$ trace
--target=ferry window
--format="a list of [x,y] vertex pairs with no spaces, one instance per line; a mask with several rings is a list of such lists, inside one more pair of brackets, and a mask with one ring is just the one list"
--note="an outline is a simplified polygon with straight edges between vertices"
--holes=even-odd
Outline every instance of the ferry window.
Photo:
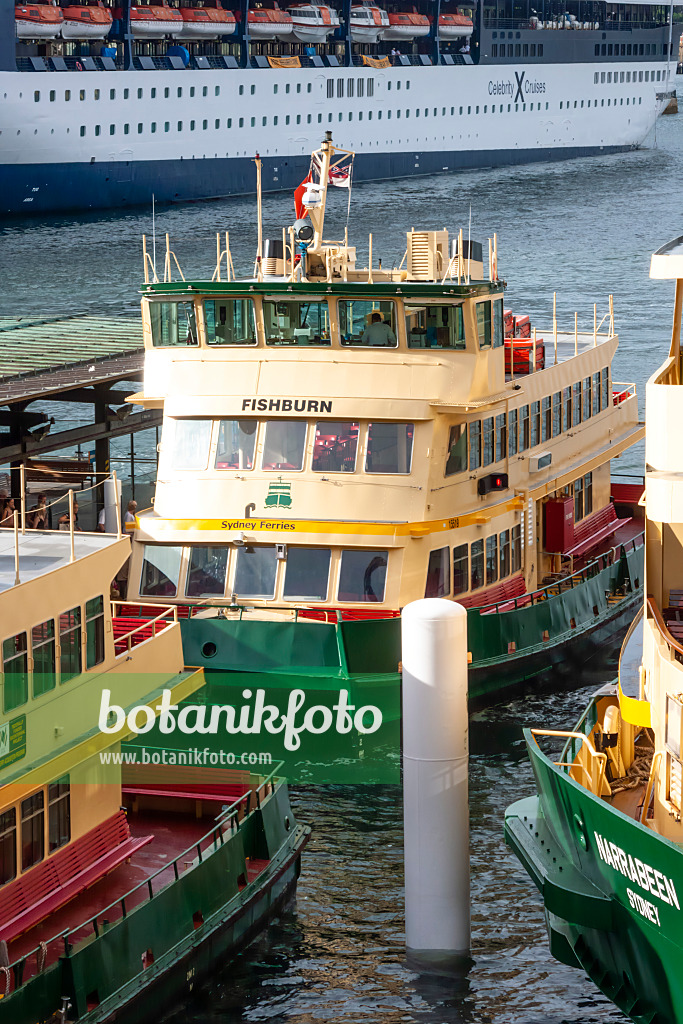
[[[265,441],[262,462],[262,469],[266,471],[301,470],[303,466],[303,462],[307,428],[306,422],[298,420],[271,420],[266,423]],[[269,493],[266,499],[266,505],[291,505],[291,498],[283,493],[274,495]],[[277,501],[269,501],[273,497],[277,497]]]
[[28,661],[27,632],[22,632],[3,641],[2,649],[3,657],[3,684],[4,696],[3,705],[5,714],[25,703],[28,699]]
[[405,305],[406,322],[406,331],[409,348],[465,349],[465,338],[462,309],[461,305]]
[[361,345],[369,347],[397,347],[395,305],[394,301],[362,300],[347,300],[341,299],[338,304],[339,328],[343,345]]
[[49,849],[50,853],[68,843],[71,837],[70,822],[70,783],[67,775],[48,786],[48,825]]
[[553,394],[552,399],[552,437],[556,437],[562,432],[562,393],[558,391]]
[[43,860],[44,854],[44,792],[41,790],[21,802],[21,861],[22,871],[25,871],[33,865]]
[[238,548],[233,591],[236,595],[243,597],[271,599],[274,597],[277,565],[276,550],[274,545],[254,545]]
[[583,478],[580,478],[574,482],[574,517],[576,523],[584,517],[584,511]]
[[601,395],[600,388],[600,373],[599,371],[593,374],[592,383],[592,411],[593,415],[597,415],[600,411],[600,399]]
[[541,418],[541,442],[545,442],[552,437],[552,419],[551,396],[545,396],[542,400],[541,407],[542,411]]
[[510,531],[507,530],[500,533],[499,538],[499,576],[502,579],[510,575],[511,568],[510,557]]
[[563,388],[562,397],[563,408],[562,429],[565,431],[569,431],[572,425],[572,391],[571,386]]
[[517,454],[518,430],[518,409],[512,409],[508,414],[508,455],[513,456]]
[[302,301],[291,300],[273,301],[263,301],[264,325],[267,345],[278,346],[285,345],[330,346],[330,316],[327,302],[314,300]]
[[404,474],[410,473],[412,458],[414,427],[412,423],[398,423],[376,422],[369,424],[365,471],[369,473]]
[[129,134],[130,126],[128,123],[125,123],[124,126],[124,134]]
[[426,598],[444,597],[450,595],[450,547],[445,547],[431,551],[429,557],[425,593]]
[[162,545],[146,545],[144,551],[140,587],[140,596],[165,597],[173,597],[177,595],[181,563],[182,548],[178,547]]
[[215,468],[221,470],[231,469],[238,470],[252,470],[257,430],[257,421],[252,419],[243,419],[239,420],[220,420],[215,464]]
[[601,392],[602,390],[601,404],[603,411],[609,407],[609,368],[603,368],[601,372]]
[[11,808],[0,815],[0,886],[16,877],[17,869],[16,844],[16,808]]
[[355,470],[359,428],[359,422],[343,421],[326,421],[316,423],[314,447],[311,467],[313,472],[351,472]]
[[453,592],[455,596],[464,593],[468,590],[469,582],[469,553],[467,544],[463,544],[453,548]]
[[193,302],[153,302],[149,304],[152,338],[153,347],[182,345],[198,345],[198,339],[195,312]]
[[200,471],[207,468],[208,457],[213,423],[211,419],[202,419],[183,418],[179,419],[168,419],[164,425],[162,437],[162,447],[167,455],[172,470],[183,471]]
[[591,417],[591,377],[586,377],[583,382],[583,421]]
[[254,306],[252,299],[227,299],[225,300],[205,300],[204,307],[206,330],[207,345],[255,345],[257,341]]
[[188,597],[203,597],[220,596],[224,595],[227,570],[228,550],[228,545],[197,546],[193,545],[190,549],[190,555],[185,592]]
[[496,582],[498,578],[498,536],[495,534],[486,538],[486,586]]
[[572,387],[573,422],[573,426],[576,426],[581,423],[581,381],[574,383]]
[[85,610],[86,632],[86,670],[104,662],[104,603],[103,596],[99,596],[86,602]]
[[522,568],[521,553],[521,526],[517,525],[512,528],[511,535],[511,572],[513,573]]
[[469,423],[469,469],[474,470],[480,468],[481,464],[481,421],[477,420]]
[[494,417],[488,417],[483,420],[482,439],[482,463],[484,467],[490,464],[494,461]]
[[327,79],[327,98],[334,98],[334,79]]
[[343,98],[344,94],[344,80],[340,78],[337,81],[337,98]]
[[342,551],[338,596],[338,600],[360,602],[380,602],[384,601],[388,552],[384,550],[347,549]]
[[493,300],[492,304],[493,316],[493,348],[498,348],[503,347],[504,339],[503,298]]
[[587,516],[591,514],[593,510],[592,493],[592,473],[589,473],[584,476],[584,516]]
[[530,409],[529,404],[521,407],[520,416],[519,452],[527,450],[530,446]]
[[541,413],[540,402],[537,401],[531,404],[530,429],[530,447],[533,448],[539,444],[541,424]]
[[491,347],[491,303],[489,300],[477,304],[476,308],[477,318],[477,327],[480,349]]
[[61,614],[59,620],[60,672],[61,683],[65,683],[75,676],[79,675],[82,669],[81,650],[81,610],[80,606]]
[[471,543],[470,560],[470,571],[471,591],[480,588],[484,583],[484,540],[478,540]]
[[506,416],[503,412],[495,417],[495,461],[498,462],[506,458]]
[[451,426],[449,435],[448,448],[448,457],[445,469],[445,475],[448,476],[463,472],[467,469],[467,424],[462,423]]
[[323,601],[327,599],[331,557],[331,549],[289,545],[287,552],[283,598],[288,601],[301,600],[311,601],[312,600]]
[[54,688],[55,684],[56,662],[55,627],[52,619],[32,627],[33,688],[33,698],[37,697]]

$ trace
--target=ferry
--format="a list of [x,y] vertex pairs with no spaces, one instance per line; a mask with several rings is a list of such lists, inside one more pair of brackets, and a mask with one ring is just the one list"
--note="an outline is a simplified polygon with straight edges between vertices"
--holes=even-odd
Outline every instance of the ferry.
[[683,1023],[683,979],[680,972],[683,889],[682,759],[683,739],[683,459],[678,441],[683,415],[680,332],[683,303],[683,237],[679,237],[652,255],[650,277],[675,281],[674,325],[668,358],[646,383],[645,598],[621,651],[618,680],[598,690],[573,730],[525,729],[525,738],[538,794],[510,806],[505,815],[505,839],[542,893],[552,954],[562,962],[580,969],[633,1021]]
[[0,0],[0,215],[10,217],[64,210],[120,208],[137,204],[205,199],[253,192],[252,156],[258,151],[263,161],[263,190],[294,189],[306,172],[310,153],[325,130],[338,129],[340,122],[356,154],[355,181],[386,179],[621,152],[647,145],[658,115],[667,107],[674,90],[679,27],[668,4],[593,2],[589,10],[578,0],[539,13],[528,3],[471,4],[452,13],[429,0],[376,7],[375,3],[297,3],[282,12],[275,1],[202,4],[177,0],[126,3],[110,0],[76,9],[72,2],[19,4]]
[[158,602],[180,605],[186,660],[241,684],[264,678],[274,687],[331,690],[343,683],[354,693],[390,692],[398,714],[401,607],[422,596],[451,598],[467,606],[471,657],[470,698],[492,700],[511,687],[551,672],[567,679],[632,618],[642,594],[642,527],[638,506],[643,487],[611,478],[610,463],[643,437],[634,385],[613,382],[611,366],[618,344],[610,310],[599,323],[593,308],[589,330],[532,329],[528,317],[506,310],[495,239],[489,245],[487,273],[481,244],[446,230],[410,230],[401,266],[380,266],[369,238],[369,260],[363,267],[352,244],[323,239],[328,192],[351,180],[354,153],[334,147],[329,135],[311,158],[309,173],[295,195],[301,217],[278,238],[258,243],[255,277],[235,280],[228,247],[221,242],[213,280],[158,281],[150,266],[141,297],[145,353],[144,390],[129,400],[164,413],[154,508],[137,515],[126,601],[142,615]]
[[295,822],[285,786],[272,765],[261,775],[180,760],[159,768],[142,763],[121,765],[121,741],[130,733],[129,722],[153,722],[164,690],[173,705],[198,693],[205,682],[201,669],[185,667],[177,611],[162,607],[146,624],[126,617],[121,602],[110,600],[111,582],[129,557],[130,541],[121,530],[120,510],[112,533],[86,533],[76,529],[71,491],[69,524],[65,530],[32,529],[15,512],[13,527],[0,530],[0,607],[2,666],[0,724],[0,1019],[15,1024],[79,1020],[91,1024],[126,1020],[136,1024],[158,1019],[162,1009],[187,997],[202,980],[263,928],[294,890],[309,830]]

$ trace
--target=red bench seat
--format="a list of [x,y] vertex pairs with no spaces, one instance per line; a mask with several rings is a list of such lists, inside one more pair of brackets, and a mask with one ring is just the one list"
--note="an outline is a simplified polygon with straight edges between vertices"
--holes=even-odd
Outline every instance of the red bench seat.
[[606,538],[631,521],[631,517],[619,520],[613,502],[589,516],[574,527],[574,545],[562,553],[567,556],[579,556],[592,548]]
[[[463,598],[455,599],[465,607],[478,608],[503,602],[511,602],[510,607],[514,607],[514,599],[523,597],[526,593],[526,585],[523,575],[517,574],[493,586]],[[491,608],[489,612],[494,612],[496,608]]]
[[0,889],[0,939],[9,942],[30,929],[92,885],[152,840],[153,836],[132,838],[125,812],[119,811],[78,839],[70,843]]

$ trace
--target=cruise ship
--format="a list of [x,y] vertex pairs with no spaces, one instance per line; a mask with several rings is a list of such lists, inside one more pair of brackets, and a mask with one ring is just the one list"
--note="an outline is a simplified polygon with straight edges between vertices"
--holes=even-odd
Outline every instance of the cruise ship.
[[308,169],[310,153],[325,130],[342,131],[356,153],[355,180],[383,179],[625,151],[643,145],[672,94],[679,32],[673,23],[673,5],[543,0],[540,9],[506,0],[492,7],[420,0],[416,7],[392,0],[383,7],[343,0],[338,9],[314,0],[281,10],[275,0],[240,0],[239,9],[229,11],[230,0],[176,0],[146,4],[123,0],[115,7],[92,0],[17,4],[0,0],[0,213],[7,216],[141,204],[214,198],[254,192],[253,154],[262,157],[264,191],[294,188]]

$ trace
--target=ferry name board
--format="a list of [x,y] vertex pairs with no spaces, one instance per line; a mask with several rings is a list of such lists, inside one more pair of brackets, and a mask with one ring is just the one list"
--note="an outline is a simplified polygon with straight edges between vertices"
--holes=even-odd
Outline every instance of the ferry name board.
[[333,405],[332,400],[279,398],[243,398],[241,407],[242,411],[292,412],[303,413],[332,413]]

